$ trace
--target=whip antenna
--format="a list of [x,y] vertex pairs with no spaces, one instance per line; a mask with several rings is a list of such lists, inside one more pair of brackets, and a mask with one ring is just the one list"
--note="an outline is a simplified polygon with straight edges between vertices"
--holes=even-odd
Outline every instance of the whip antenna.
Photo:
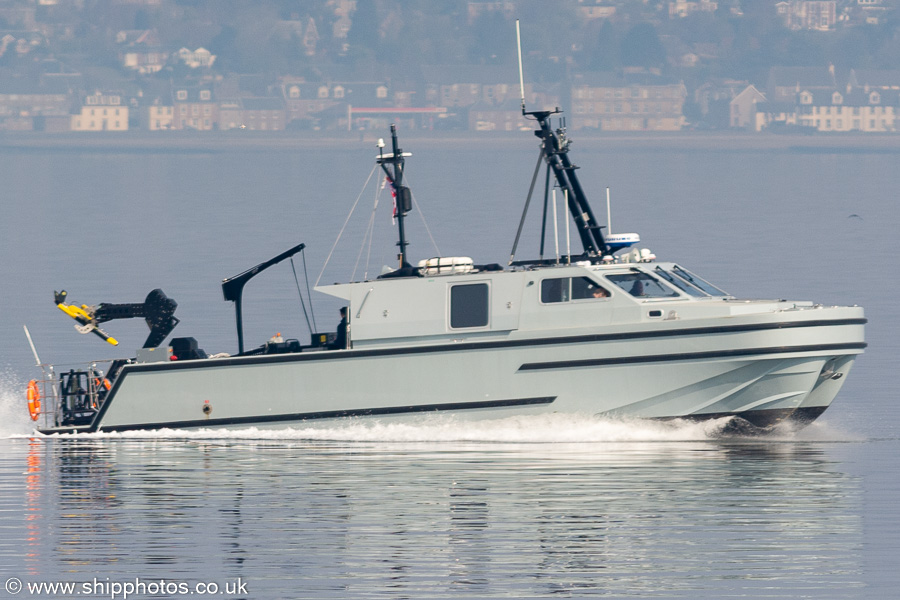
[[32,352],[36,361],[36,366],[41,366],[41,362],[34,344],[30,333],[26,325],[23,325],[24,331],[29,343]]
[[518,58],[519,77],[521,101],[521,107],[523,115],[526,113],[525,96],[524,89],[523,66],[521,45],[520,24],[517,18],[516,23],[517,44]]

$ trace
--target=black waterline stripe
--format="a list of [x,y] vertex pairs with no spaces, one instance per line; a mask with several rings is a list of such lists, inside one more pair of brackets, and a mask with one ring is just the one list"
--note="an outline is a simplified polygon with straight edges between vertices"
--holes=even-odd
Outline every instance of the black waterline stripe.
[[[549,404],[555,401],[556,396],[544,397],[452,403],[373,408],[352,410],[325,411],[279,415],[267,415],[213,419],[202,419],[186,421],[149,423],[127,425],[101,426],[98,430],[111,432],[120,431],[145,430],[168,428],[211,427],[234,425],[248,425],[279,422],[315,420],[349,417],[372,416],[380,416],[450,411],[499,408]],[[96,423],[100,419],[95,419],[94,425],[84,431],[97,431]],[[43,431],[43,433],[51,433],[54,431]]]
[[603,358],[548,362],[526,363],[519,367],[518,371],[525,371],[618,365],[644,363],[669,362],[677,361],[748,356],[756,356],[770,354],[792,353],[822,351],[863,349],[868,345],[864,342],[844,344],[830,344],[743,349],[685,353]]
[[195,360],[127,365],[126,370],[131,373],[138,372],[203,368],[219,368],[228,366],[323,360],[337,360],[385,356],[451,352],[519,347],[571,344],[639,339],[717,334],[827,326],[862,325],[868,322],[866,318],[786,322],[788,323],[769,323],[662,330],[538,338],[476,342],[448,343],[436,345],[365,350],[321,351],[291,354],[263,355],[205,360]]

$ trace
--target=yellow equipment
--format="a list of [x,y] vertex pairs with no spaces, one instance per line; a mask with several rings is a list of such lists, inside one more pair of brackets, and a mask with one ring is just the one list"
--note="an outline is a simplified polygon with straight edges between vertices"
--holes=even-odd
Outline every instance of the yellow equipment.
[[177,303],[169,298],[159,288],[150,292],[143,303],[123,304],[102,303],[96,306],[66,304],[67,291],[54,292],[54,300],[57,307],[77,322],[75,328],[81,333],[93,333],[113,346],[118,345],[118,341],[98,327],[100,323],[116,319],[133,318],[144,318],[151,331],[143,347],[157,347],[180,321],[173,316]]
[[65,303],[67,292],[63,289],[60,293],[54,292],[57,307],[72,318],[79,324],[74,327],[81,333],[93,333],[112,345],[118,345],[118,341],[98,327],[94,318],[95,308],[85,305],[78,306]]

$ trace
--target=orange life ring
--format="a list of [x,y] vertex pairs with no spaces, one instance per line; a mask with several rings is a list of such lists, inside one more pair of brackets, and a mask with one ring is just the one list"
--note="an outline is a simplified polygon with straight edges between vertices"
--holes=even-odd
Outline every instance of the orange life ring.
[[111,385],[108,379],[104,378],[102,380],[99,378],[95,378],[94,381],[95,388],[99,390],[102,386],[107,391],[111,390]]
[[28,407],[31,418],[34,422],[37,420],[41,410],[40,391],[36,380],[30,380],[28,384],[26,394],[28,402]]

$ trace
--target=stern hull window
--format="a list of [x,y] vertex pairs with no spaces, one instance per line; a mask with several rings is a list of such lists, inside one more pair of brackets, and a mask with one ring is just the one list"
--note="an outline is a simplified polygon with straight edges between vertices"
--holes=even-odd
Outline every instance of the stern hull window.
[[489,324],[489,287],[487,283],[453,285],[450,290],[450,327],[454,329],[461,328],[484,327]]

